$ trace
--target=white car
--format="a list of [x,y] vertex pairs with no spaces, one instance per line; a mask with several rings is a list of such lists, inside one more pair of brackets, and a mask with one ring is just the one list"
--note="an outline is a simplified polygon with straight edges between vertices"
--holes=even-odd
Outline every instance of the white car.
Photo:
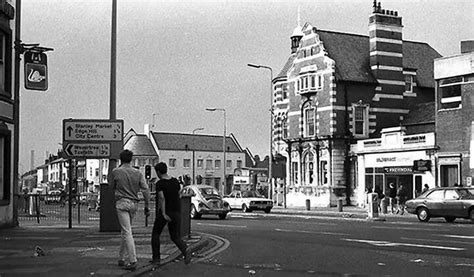
[[240,209],[244,212],[250,212],[253,210],[262,210],[266,213],[270,213],[273,206],[273,201],[264,197],[256,191],[234,191],[227,196],[223,199],[230,205],[231,209]]
[[218,215],[220,219],[225,219],[227,215],[230,210],[229,204],[223,200],[217,189],[211,186],[205,185],[190,185],[183,188],[182,194],[188,195],[192,195],[191,200],[191,205],[190,214],[191,218],[195,219],[199,219],[202,215],[207,214]]

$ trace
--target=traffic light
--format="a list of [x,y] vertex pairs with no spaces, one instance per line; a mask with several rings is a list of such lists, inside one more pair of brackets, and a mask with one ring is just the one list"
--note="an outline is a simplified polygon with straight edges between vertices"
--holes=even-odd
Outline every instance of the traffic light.
[[151,165],[145,165],[145,177],[146,179],[150,179],[151,177]]

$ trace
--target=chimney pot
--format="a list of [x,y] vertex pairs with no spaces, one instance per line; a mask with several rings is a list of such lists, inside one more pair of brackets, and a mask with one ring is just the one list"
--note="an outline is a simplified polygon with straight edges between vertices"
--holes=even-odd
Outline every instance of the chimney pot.
[[385,10],[383,8],[381,11],[382,14],[385,14]]
[[398,12],[396,10],[394,13],[395,16],[398,16]]

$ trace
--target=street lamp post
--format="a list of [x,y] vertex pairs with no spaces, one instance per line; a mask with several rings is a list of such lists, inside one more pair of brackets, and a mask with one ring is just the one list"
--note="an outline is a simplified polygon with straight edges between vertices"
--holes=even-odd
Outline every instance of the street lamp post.
[[195,184],[196,184],[195,179],[195,153],[194,136],[195,132],[198,131],[204,130],[204,128],[195,128],[192,132],[193,136],[192,155],[193,155],[192,160],[193,158],[192,167],[192,183]]
[[206,111],[214,112],[217,111],[222,111],[224,115],[224,126],[223,145],[223,162],[222,166],[223,170],[223,180],[221,192],[224,194],[225,187],[226,181],[226,141],[225,143],[226,137],[226,110],[223,108],[206,108]]
[[269,187],[268,190],[268,197],[272,199],[272,164],[273,158],[272,160],[273,144],[273,82],[273,71],[271,67],[263,65],[259,65],[248,63],[250,64],[246,64],[250,67],[257,68],[261,68],[268,69],[270,72],[270,104],[270,138],[269,155],[268,176]]

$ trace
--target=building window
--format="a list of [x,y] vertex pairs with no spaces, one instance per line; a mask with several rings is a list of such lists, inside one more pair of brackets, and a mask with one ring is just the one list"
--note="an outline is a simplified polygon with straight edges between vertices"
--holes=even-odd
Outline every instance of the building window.
[[458,166],[456,165],[441,165],[440,168],[440,178],[441,182],[440,187],[445,187],[454,186],[455,184],[459,184],[458,175],[459,175],[458,170]]
[[220,169],[221,167],[221,160],[215,160],[215,163],[214,164],[216,169]]
[[414,79],[412,75],[405,75],[405,92],[407,92],[412,93],[413,91],[414,80],[412,79]]
[[236,164],[237,168],[242,168],[242,160],[237,160],[237,162],[236,163],[238,164]]
[[461,95],[461,86],[463,82],[463,77],[452,77],[454,78],[449,78],[441,80],[439,85],[440,105],[440,109],[448,109],[459,108],[462,102]]
[[97,167],[95,170],[95,177],[99,177],[99,170]]
[[359,137],[364,137],[368,135],[368,106],[362,105],[354,105],[353,108],[353,132],[354,136]]
[[4,31],[0,31],[0,93],[5,93],[3,94],[11,95],[11,80],[10,82],[11,76],[11,63],[10,61],[12,52],[11,41],[11,35]]
[[212,160],[211,159],[207,159],[206,162],[206,169],[213,169],[212,164]]
[[8,204],[10,199],[10,179],[11,167],[10,163],[11,143],[11,136],[10,132],[7,128],[6,130],[0,130],[0,204]]
[[284,120],[283,118],[282,125],[282,137],[285,138],[283,139],[288,138],[288,120],[286,117]]
[[297,82],[297,88],[299,93],[305,93],[309,91],[320,90],[323,88],[323,78],[321,74],[316,74],[312,73],[314,74],[307,74],[300,76]]
[[305,111],[305,133],[307,137],[311,137],[315,135],[315,125],[316,127],[315,120],[315,108],[311,107]]
[[197,162],[197,168],[198,168],[202,169],[203,167],[203,159],[198,159]]
[[175,168],[176,166],[176,159],[174,158],[170,158],[169,161],[169,167],[171,168]]
[[232,168],[232,160],[227,160],[226,163],[226,168]]
[[189,159],[184,159],[183,162],[183,168],[190,168],[191,166],[191,160]]

